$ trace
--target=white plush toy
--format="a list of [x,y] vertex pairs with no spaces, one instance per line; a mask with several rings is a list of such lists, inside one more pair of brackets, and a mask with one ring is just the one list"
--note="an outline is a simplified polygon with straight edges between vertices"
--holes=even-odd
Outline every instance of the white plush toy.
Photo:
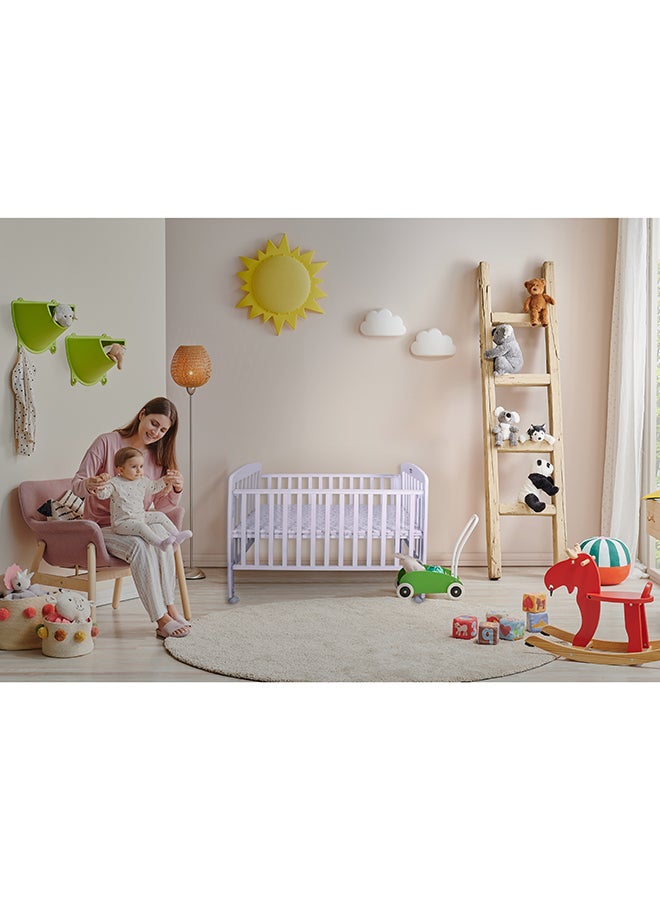
[[91,616],[91,606],[87,598],[82,594],[78,592],[62,588],[60,588],[50,596],[55,606],[58,615],[72,622],[85,622],[89,620]]
[[519,500],[521,500],[535,512],[541,512],[546,508],[546,503],[540,499],[539,492],[541,491],[550,496],[556,495],[560,489],[555,485],[552,475],[554,468],[550,462],[542,459],[536,459],[519,495]]
[[414,556],[398,553],[393,554],[401,563],[402,568],[407,572],[420,571],[425,571],[426,567],[419,561],[413,557]]
[[495,447],[501,447],[504,441],[509,441],[511,446],[517,446],[519,430],[516,425],[520,422],[520,417],[518,413],[514,411],[509,411],[498,405],[494,412],[497,424],[492,428],[492,432],[495,436]]
[[70,327],[77,318],[73,309],[70,305],[60,303],[54,309],[52,314],[55,322],[62,327],[66,328]]
[[5,571],[3,580],[6,590],[0,591],[0,595],[6,599],[24,599],[34,596],[42,596],[46,590],[31,586],[31,579],[34,574],[25,569],[21,570],[17,564],[13,564]]
[[526,432],[521,433],[519,439],[520,443],[524,443],[528,440],[539,442],[545,441],[551,445],[554,445],[555,441],[554,437],[546,432],[544,424],[538,425],[532,424],[527,430]]

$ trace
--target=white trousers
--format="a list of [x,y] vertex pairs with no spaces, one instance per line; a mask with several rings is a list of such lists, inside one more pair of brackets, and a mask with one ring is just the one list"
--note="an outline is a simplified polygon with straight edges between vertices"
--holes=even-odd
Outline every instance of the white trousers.
[[[157,620],[167,613],[166,606],[175,603],[175,571],[174,556],[172,552],[164,552],[155,546],[136,536],[120,535],[113,532],[110,527],[104,527],[102,531],[107,549],[112,555],[129,563],[138,594],[152,622]],[[162,539],[168,534],[161,525],[156,524],[153,529],[157,532],[162,529]]]
[[117,522],[111,527],[115,534],[124,535],[139,536],[149,543],[159,546],[163,538],[158,530],[154,529],[153,525],[158,524],[162,525],[170,535],[178,535],[179,531],[165,514],[159,511],[146,511],[144,515],[144,520],[132,519],[127,519]]

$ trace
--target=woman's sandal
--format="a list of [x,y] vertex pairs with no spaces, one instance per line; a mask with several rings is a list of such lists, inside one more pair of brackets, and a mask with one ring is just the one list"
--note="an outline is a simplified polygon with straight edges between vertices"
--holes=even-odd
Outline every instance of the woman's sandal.
[[158,628],[155,635],[159,638],[164,639],[171,637],[179,638],[187,636],[190,632],[190,628],[189,623],[185,623],[189,630],[182,634],[175,634],[175,632],[183,627],[184,623],[176,619],[172,618],[162,628]]

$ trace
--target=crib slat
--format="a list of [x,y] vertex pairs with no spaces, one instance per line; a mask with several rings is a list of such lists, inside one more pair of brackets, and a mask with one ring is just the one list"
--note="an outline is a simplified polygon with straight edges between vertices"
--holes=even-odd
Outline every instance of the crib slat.
[[338,499],[339,499],[338,540],[338,565],[343,565],[344,561],[344,545],[345,523],[345,495],[340,492]]
[[372,552],[373,530],[373,494],[369,493],[367,496],[367,508],[366,555],[366,566],[371,567],[372,563]]
[[359,530],[359,521],[360,495],[356,492],[353,503],[352,556],[352,563],[353,567],[357,567],[358,563],[358,552]]
[[297,503],[296,516],[296,528],[295,551],[296,566],[300,566],[302,558],[302,543],[303,539],[302,528],[302,515],[303,505],[302,501],[303,497],[301,491],[296,494]]
[[267,544],[268,566],[273,568],[274,562],[274,544],[275,520],[274,507],[275,495],[269,492],[268,499],[269,513],[267,535]]
[[314,569],[316,562],[316,530],[317,497],[316,493],[311,493],[310,498],[310,546],[309,553],[310,567]]
[[324,536],[324,562],[323,564],[326,569],[330,564],[330,514],[331,510],[329,501],[332,495],[332,487],[325,497]]

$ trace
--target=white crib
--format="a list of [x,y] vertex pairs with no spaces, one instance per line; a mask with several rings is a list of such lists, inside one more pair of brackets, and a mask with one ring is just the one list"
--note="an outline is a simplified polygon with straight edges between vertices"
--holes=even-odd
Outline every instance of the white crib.
[[243,570],[320,570],[335,571],[358,570],[398,570],[401,564],[393,557],[398,552],[408,553],[425,562],[428,518],[428,475],[414,464],[402,464],[397,474],[263,474],[260,462],[241,466],[229,475],[228,486],[227,539],[228,577],[228,601],[233,604],[239,599],[235,592],[235,572]]

